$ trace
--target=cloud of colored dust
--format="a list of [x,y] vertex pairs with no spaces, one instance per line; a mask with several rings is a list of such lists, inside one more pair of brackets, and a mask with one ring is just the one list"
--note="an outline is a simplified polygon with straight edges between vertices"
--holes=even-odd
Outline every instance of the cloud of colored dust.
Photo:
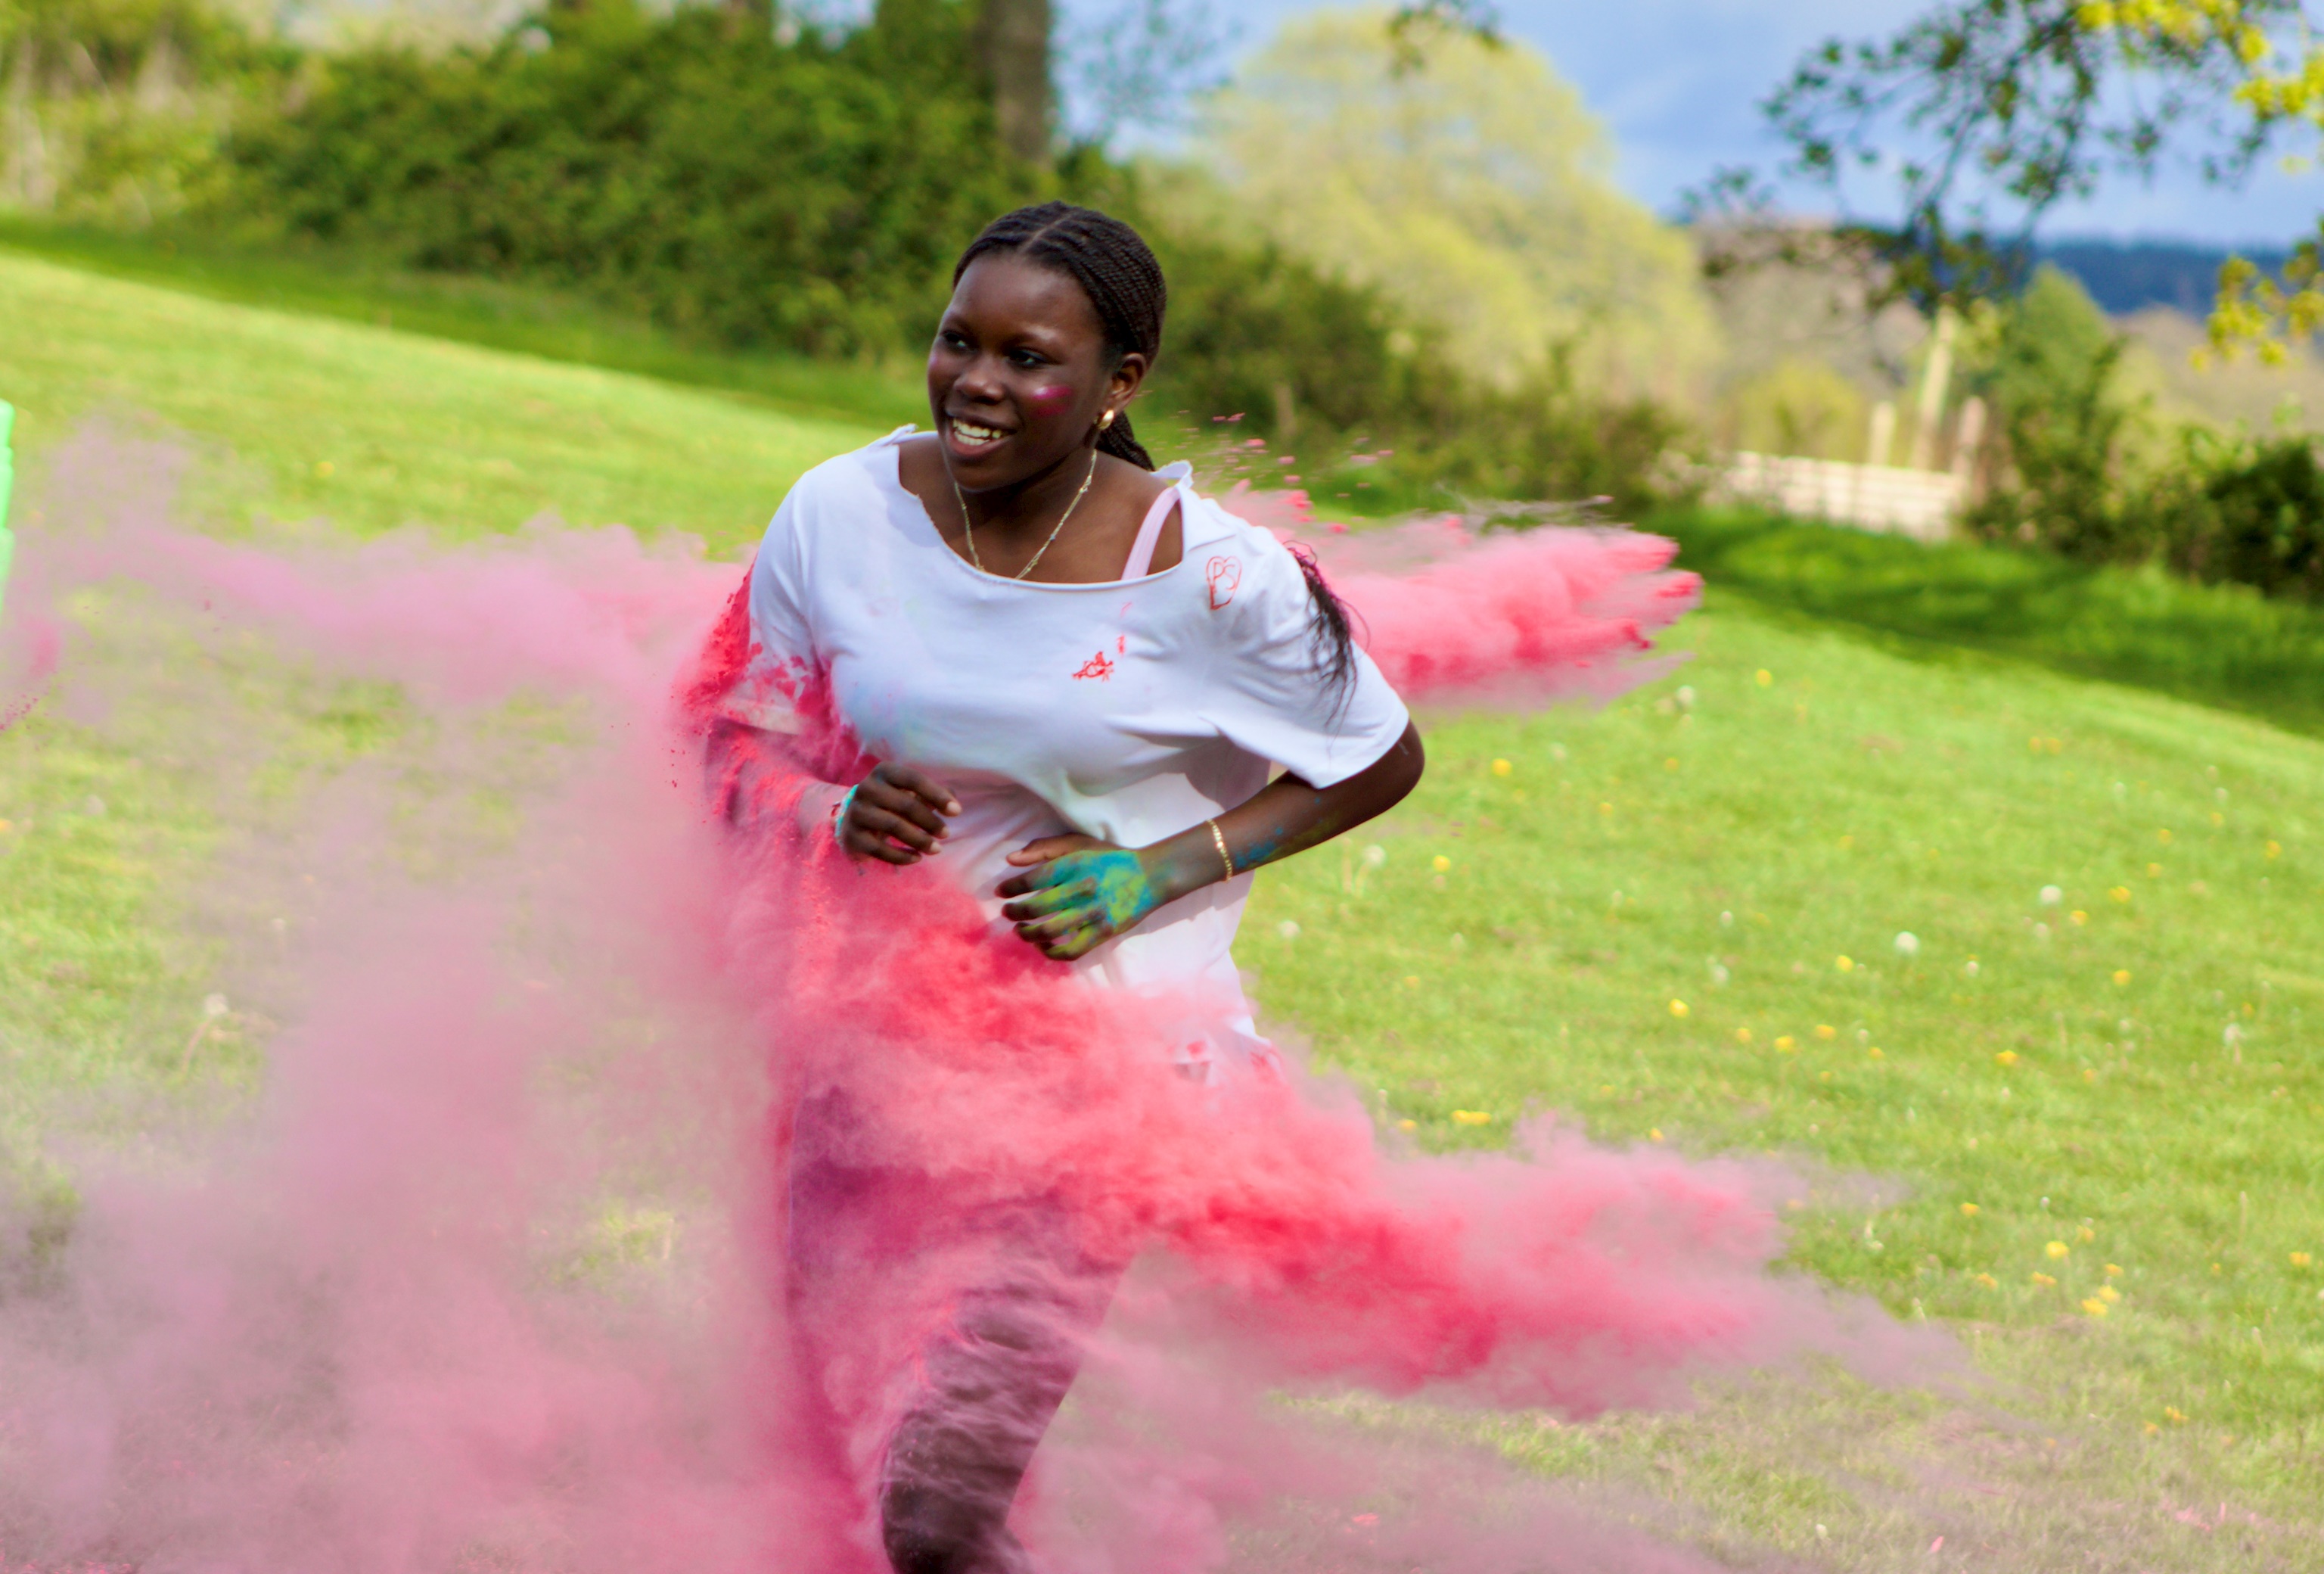
[[[1064,984],[1048,963],[988,940],[975,908],[928,870],[862,870],[714,824],[672,693],[733,589],[736,569],[608,532],[533,529],[488,545],[228,543],[171,529],[163,495],[105,481],[161,461],[97,435],[58,457],[38,532],[26,532],[9,617],[67,631],[45,716],[117,732],[156,712],[226,829],[198,901],[220,983],[265,1040],[264,1071],[240,1095],[58,1124],[47,1148],[76,1194],[67,1216],[14,1204],[0,1288],[0,1566],[281,1571],[879,1569],[862,1483],[894,1393],[980,1247],[944,1222],[1038,1200],[1092,1257],[1135,1262],[1017,1514],[1040,1566],[1148,1574],[1215,1569],[1692,1569],[1715,1566],[1554,1486],[1342,1412],[1351,1392],[1591,1415],[1609,1407],[1681,1403],[1699,1376],[1821,1353],[1890,1376],[1944,1360],[1939,1346],[1769,1265],[1783,1249],[1772,1165],[1610,1150],[1544,1122],[1505,1153],[1428,1157],[1380,1135],[1352,1093],[1324,1078],[1207,1089],[1167,1072],[1171,1013]],[[1342,578],[1384,667],[1410,686],[1475,690],[1614,657],[1692,595],[1651,543],[1627,559],[1522,538]],[[817,1099],[857,1113],[825,1140],[845,1163],[916,1178],[916,1217],[890,1220],[901,1249],[809,1365],[783,1293],[792,1112]],[[254,793],[248,755],[285,736],[252,673],[295,673],[297,693],[392,684],[393,738],[288,792]]]

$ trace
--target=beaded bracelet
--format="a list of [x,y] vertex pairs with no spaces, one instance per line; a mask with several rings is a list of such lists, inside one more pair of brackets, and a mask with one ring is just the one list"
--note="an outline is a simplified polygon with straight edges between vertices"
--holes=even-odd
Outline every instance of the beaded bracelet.
[[1211,831],[1225,871],[1225,879],[1231,880],[1237,874],[1233,860],[1221,828],[1214,819],[1204,821]]

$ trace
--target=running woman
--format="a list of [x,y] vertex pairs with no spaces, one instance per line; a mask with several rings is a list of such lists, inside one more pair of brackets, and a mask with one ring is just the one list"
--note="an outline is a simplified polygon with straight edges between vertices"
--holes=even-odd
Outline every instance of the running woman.
[[[907,429],[811,470],[783,500],[747,581],[748,664],[712,741],[733,818],[763,819],[745,762],[765,743],[835,723],[870,773],[788,795],[785,831],[833,840],[873,879],[927,864],[984,903],[997,945],[1025,947],[1096,987],[1139,993],[1177,1016],[1179,1074],[1222,1085],[1269,1068],[1230,951],[1254,869],[1342,834],[1397,804],[1422,775],[1423,746],[1402,702],[1351,635],[1347,616],[1311,560],[1194,491],[1185,464],[1157,469],[1128,415],[1161,349],[1167,290],[1156,256],[1130,227],[1092,209],[1051,201],[994,220],[964,253],[927,364],[933,433]],[[877,1416],[836,1414],[898,1574],[1004,1574],[1028,1566],[1006,1523],[1020,1481],[1125,1264],[1088,1260],[1055,1206],[1038,1196],[963,1218],[924,1175],[862,1162],[849,1135],[879,1112],[812,1097],[798,1111],[790,1162],[788,1294],[813,1384],[884,1394]],[[872,1380],[831,1381],[899,1264],[966,1263],[925,1339]]]

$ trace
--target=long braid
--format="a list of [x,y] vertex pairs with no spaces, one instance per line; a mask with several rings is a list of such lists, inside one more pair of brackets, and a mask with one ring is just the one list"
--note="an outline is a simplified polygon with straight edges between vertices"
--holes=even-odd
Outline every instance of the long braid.
[[[1109,352],[1117,359],[1134,352],[1153,360],[1159,351],[1168,295],[1163,272],[1153,253],[1133,227],[1102,212],[1057,200],[1011,211],[989,224],[964,252],[954,272],[954,284],[979,256],[1007,252],[1065,273],[1077,282],[1099,316]],[[1329,686],[1344,690],[1354,675],[1355,646],[1348,610],[1328,586],[1310,552],[1296,552],[1311,597],[1310,631],[1321,671]],[[1097,449],[1151,471],[1157,468],[1123,412],[1099,435]]]

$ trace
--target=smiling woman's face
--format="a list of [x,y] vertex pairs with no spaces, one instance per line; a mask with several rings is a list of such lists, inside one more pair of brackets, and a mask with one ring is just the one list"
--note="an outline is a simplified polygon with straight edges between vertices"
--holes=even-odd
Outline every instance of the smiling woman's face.
[[1020,484],[1056,467],[1082,448],[1108,407],[1126,401],[1144,375],[1145,357],[1132,354],[1112,366],[1097,312],[1072,277],[1006,253],[978,257],[961,276],[930,350],[927,374],[932,413],[954,477],[964,491],[981,492]]

